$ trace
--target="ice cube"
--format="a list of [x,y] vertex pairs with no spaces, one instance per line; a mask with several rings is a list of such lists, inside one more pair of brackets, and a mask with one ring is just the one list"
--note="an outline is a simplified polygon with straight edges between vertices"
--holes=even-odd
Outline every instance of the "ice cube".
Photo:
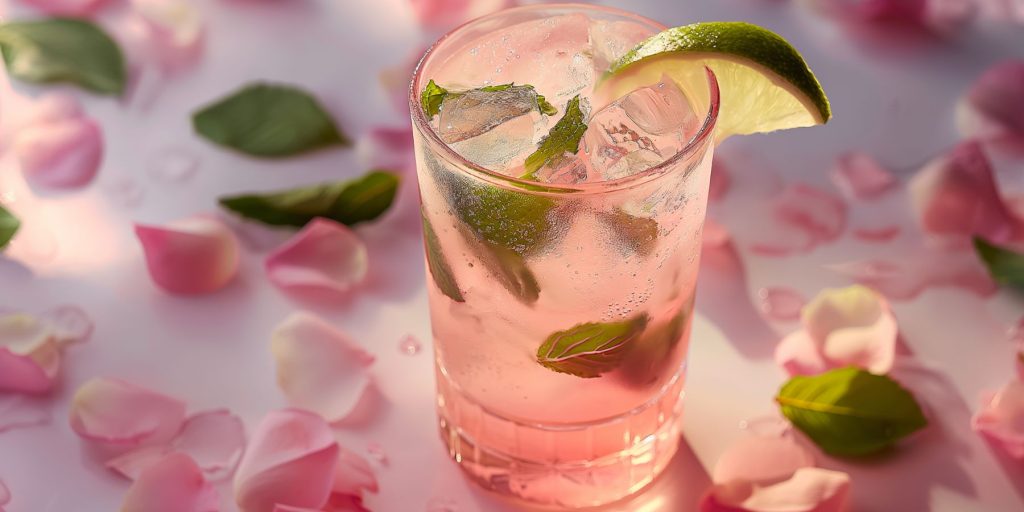
[[628,117],[641,128],[648,133],[658,135],[681,131],[687,140],[698,130],[700,121],[694,113],[685,94],[670,77],[664,75],[659,83],[651,87],[647,87],[636,90],[620,100],[623,109]]
[[505,172],[514,167],[521,166],[528,155],[536,149],[536,143],[542,133],[546,133],[545,123],[538,110],[526,115],[521,115],[499,125],[480,135],[458,142],[449,144],[451,148],[468,160],[484,167],[501,172]]
[[587,181],[588,175],[588,170],[586,162],[577,155],[569,153],[565,153],[562,157],[555,160],[552,164],[543,167],[535,173],[537,180],[544,183],[561,184],[575,184]]
[[522,86],[512,86],[504,89],[496,90],[475,89],[464,92],[450,94],[441,104],[438,125],[438,133],[443,141],[450,144],[467,140],[484,134],[505,123],[534,111],[539,114],[536,91],[532,87]]

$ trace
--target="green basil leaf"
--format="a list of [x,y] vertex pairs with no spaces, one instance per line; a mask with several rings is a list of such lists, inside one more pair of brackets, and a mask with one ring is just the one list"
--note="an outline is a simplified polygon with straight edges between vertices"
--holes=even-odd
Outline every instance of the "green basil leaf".
[[632,215],[620,209],[616,209],[614,212],[605,214],[600,217],[606,223],[620,241],[631,250],[641,255],[646,256],[650,254],[656,245],[658,237],[658,224],[654,219]]
[[327,183],[266,194],[251,194],[220,198],[219,202],[224,207],[244,217],[267,224],[300,227],[317,217],[323,217],[348,225],[352,225],[377,218],[389,208],[393,201],[398,187],[399,178],[391,172],[375,170],[355,180]]
[[543,167],[561,157],[566,153],[577,153],[580,141],[587,129],[585,115],[580,106],[580,99],[578,94],[568,102],[563,117],[559,120],[540,144],[538,150],[528,156],[525,161],[524,167],[527,172],[521,177],[525,179],[536,179],[535,173]]
[[449,90],[437,85],[431,78],[420,96],[421,105],[425,114],[430,118],[438,114],[442,103],[445,98],[449,93]]
[[985,265],[994,281],[1000,284],[1018,287],[1024,287],[1024,254],[1018,253],[1002,247],[991,244],[984,240],[976,237],[973,241],[976,252]]
[[349,141],[338,129],[329,115],[312,95],[297,88],[289,86],[256,83],[247,86],[193,114],[192,120],[195,131],[212,142],[251,155],[261,157],[285,157],[336,145],[348,145]]
[[644,329],[648,322],[648,315],[644,314],[630,320],[620,322],[579,324],[567,330],[557,332],[551,335],[542,343],[537,352],[537,361],[542,365],[556,372],[569,374],[583,378],[595,378],[617,368],[632,347],[632,342]]
[[17,217],[16,217],[2,206],[0,206],[0,249],[3,249],[7,245],[17,232],[20,226],[20,222]]
[[67,18],[51,18],[33,21],[11,22],[0,25],[0,47],[9,75],[25,81],[36,83],[71,83],[92,91],[103,94],[119,95],[123,92],[126,80],[124,59],[118,46],[107,34],[94,24],[84,20]]
[[422,216],[427,266],[435,284],[442,293],[456,302],[466,302],[456,281],[451,267],[444,254],[437,235],[425,214]]
[[830,371],[819,375],[793,377],[781,388],[776,399],[783,414],[825,452],[835,455],[854,456],[870,454],[881,450],[927,425],[927,421],[913,395],[889,377],[876,375],[854,367],[848,367]]

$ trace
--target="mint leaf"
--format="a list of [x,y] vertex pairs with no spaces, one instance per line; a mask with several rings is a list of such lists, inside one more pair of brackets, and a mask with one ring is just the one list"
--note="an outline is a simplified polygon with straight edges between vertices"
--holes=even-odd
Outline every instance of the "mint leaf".
[[393,201],[399,181],[395,174],[385,171],[374,170],[360,178],[349,181],[328,183],[265,194],[250,194],[220,198],[219,202],[224,207],[244,217],[271,225],[291,226],[300,227],[317,217],[324,217],[347,225],[351,225],[376,218],[388,209]]
[[441,292],[456,302],[465,302],[465,299],[454,277],[451,267],[444,254],[437,235],[425,214],[422,216],[427,266],[434,282]]
[[20,226],[20,221],[11,213],[0,205],[0,249],[3,249],[7,245],[17,232]]
[[584,112],[580,109],[580,99],[578,94],[568,102],[563,116],[550,131],[537,150],[526,158],[524,166],[526,173],[520,177],[524,179],[536,179],[535,172],[567,153],[575,154],[578,150],[579,144],[587,128]]
[[627,353],[632,347],[632,342],[644,329],[649,321],[646,313],[627,321],[608,323],[590,323],[580,324],[567,330],[554,333],[545,340],[537,350],[537,361],[542,365],[556,372],[569,374],[584,378],[595,378],[618,367]]
[[913,395],[888,376],[875,375],[854,366],[830,371],[816,376],[798,376],[791,379],[781,388],[776,399],[784,415],[822,449],[829,454],[850,456],[865,455],[879,451],[927,425],[927,421]]
[[688,303],[681,306],[680,310],[665,323],[658,325],[651,325],[638,340],[633,343],[633,347],[625,357],[621,365],[623,379],[629,384],[635,386],[647,386],[664,374],[662,370],[665,366],[672,363],[671,352],[679,343],[686,332],[687,326],[687,320],[692,309],[692,303]]
[[654,219],[632,215],[620,209],[616,209],[611,213],[605,213],[600,217],[609,227],[620,241],[627,247],[638,254],[645,256],[649,255],[656,245],[658,233],[658,224]]
[[427,117],[431,118],[439,113],[441,105],[445,97],[449,94],[448,90],[437,85],[431,78],[422,92],[420,98],[422,108]]
[[1004,247],[993,245],[982,239],[975,237],[973,241],[975,249],[994,281],[1000,284],[1019,287],[1024,287],[1024,254],[1014,252]]
[[552,116],[558,114],[558,109],[554,105],[547,101],[544,95],[537,94],[537,98],[538,106],[542,113],[548,116]]
[[473,245],[477,256],[485,267],[489,269],[497,280],[513,295],[520,301],[526,304],[532,304],[538,299],[540,290],[537,279],[527,265],[524,257],[518,253],[506,248],[487,243],[479,244]]
[[52,18],[34,21],[11,22],[0,25],[0,47],[9,75],[31,83],[71,83],[96,93],[118,95],[124,91],[126,76],[123,56],[117,44],[97,26],[87,21],[68,18]]
[[286,157],[334,145],[348,145],[349,141],[339,131],[331,118],[314,97],[302,90],[290,86],[256,83],[245,87],[193,114],[192,120],[195,131],[212,142],[253,156],[264,157]]

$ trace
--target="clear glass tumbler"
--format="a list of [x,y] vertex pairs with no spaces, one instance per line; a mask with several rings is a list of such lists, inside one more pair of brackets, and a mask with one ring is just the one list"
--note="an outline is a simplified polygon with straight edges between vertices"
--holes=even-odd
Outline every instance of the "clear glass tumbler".
[[[422,60],[415,75],[410,96],[425,239],[429,301],[434,341],[440,431],[453,459],[484,488],[539,504],[568,507],[596,506],[622,499],[649,484],[674,455],[680,438],[681,403],[718,108],[718,86],[712,72],[700,68],[684,90],[698,123],[682,150],[655,167],[615,180],[562,185],[525,181],[472,163],[439,138],[420,105],[419,95],[429,80],[472,87],[511,82],[531,84],[563,106],[568,82],[578,79],[574,30],[585,17],[588,44],[595,44],[598,31],[606,51],[620,54],[664,27],[651,20],[613,9],[581,5],[538,5],[504,11],[470,22],[439,39]],[[530,59],[545,65],[542,74],[528,64]],[[504,151],[502,140],[494,140],[494,152]]]

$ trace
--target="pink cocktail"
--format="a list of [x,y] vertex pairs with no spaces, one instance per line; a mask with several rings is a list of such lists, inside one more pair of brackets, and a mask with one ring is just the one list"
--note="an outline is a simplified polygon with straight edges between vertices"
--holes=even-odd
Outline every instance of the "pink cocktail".
[[[715,76],[701,68],[688,91],[667,79],[612,100],[594,97],[594,87],[604,69],[640,41],[665,28],[649,19],[611,9],[578,5],[549,5],[511,9],[469,23],[440,39],[425,56],[414,78],[411,100],[427,257],[427,277],[435,350],[440,428],[452,456],[469,475],[488,489],[541,504],[578,507],[614,502],[644,487],[664,468],[679,444],[682,395],[718,104]],[[552,141],[574,131],[582,136],[577,153],[561,150]],[[428,103],[424,90],[437,92]]]

